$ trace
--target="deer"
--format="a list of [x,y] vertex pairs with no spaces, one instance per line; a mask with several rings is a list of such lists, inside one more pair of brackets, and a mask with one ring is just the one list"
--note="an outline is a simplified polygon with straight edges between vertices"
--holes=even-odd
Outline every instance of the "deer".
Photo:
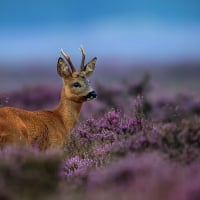
[[77,70],[71,60],[70,56],[61,49],[61,54],[62,56],[58,58],[57,65],[57,72],[63,81],[60,98],[58,105],[54,109],[50,110],[39,110],[33,111],[25,110],[20,108],[12,107],[0,107],[0,148],[7,146],[5,145],[18,146],[37,146],[41,150],[46,150],[50,148],[59,148],[64,146],[67,142],[69,136],[72,130],[76,124],[79,118],[81,109],[84,103],[89,100],[95,99],[97,95],[95,91],[91,86],[88,78],[94,71],[97,58],[95,57],[85,64],[85,59],[86,55],[83,47],[80,48],[82,57],[80,68],[81,69]]

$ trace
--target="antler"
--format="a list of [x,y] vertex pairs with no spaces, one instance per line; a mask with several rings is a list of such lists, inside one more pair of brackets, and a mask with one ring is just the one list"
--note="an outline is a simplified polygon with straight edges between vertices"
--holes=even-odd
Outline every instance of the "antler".
[[82,71],[86,70],[85,69],[85,57],[86,55],[84,50],[83,47],[80,47],[80,50],[82,55],[82,59],[80,69]]
[[64,49],[61,49],[61,53],[67,61],[69,64],[71,68],[72,72],[75,72],[76,70],[73,64],[72,64],[70,56],[66,54],[63,50]]

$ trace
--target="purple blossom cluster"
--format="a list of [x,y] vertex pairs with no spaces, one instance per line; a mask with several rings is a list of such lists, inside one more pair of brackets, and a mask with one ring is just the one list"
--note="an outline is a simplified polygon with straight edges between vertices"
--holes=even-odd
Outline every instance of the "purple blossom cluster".
[[[99,154],[102,154],[102,152],[107,152],[112,149],[116,149],[116,148],[120,142],[124,141],[124,146],[130,136],[135,134],[138,132],[142,131],[143,127],[143,122],[147,119],[138,119],[134,116],[130,116],[118,111],[111,110],[103,115],[104,116],[97,119],[92,118],[87,120],[83,123],[82,123],[76,128],[74,130],[65,148],[66,154],[73,157],[77,155],[81,155],[82,157],[86,157],[90,156],[92,159],[96,160],[96,154],[99,150]],[[105,148],[108,150],[101,150]],[[99,162],[97,158],[97,163]]]
[[61,171],[61,177],[68,177],[66,178],[75,177],[82,177],[86,176],[88,169],[94,167],[95,165],[95,161],[91,159],[84,158],[80,158],[78,155],[71,158],[67,159]]

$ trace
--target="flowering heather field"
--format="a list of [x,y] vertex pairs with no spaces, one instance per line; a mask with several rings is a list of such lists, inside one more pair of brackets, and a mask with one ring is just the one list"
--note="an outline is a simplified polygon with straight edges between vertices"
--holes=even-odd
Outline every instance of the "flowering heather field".
[[[154,93],[152,81],[149,75],[144,75],[138,82],[124,81],[109,86],[99,82],[95,84],[98,92],[98,99],[90,102],[84,106],[80,121],[68,139],[68,143],[62,151],[56,150],[40,152],[36,149],[18,148],[8,147],[0,151],[0,199],[11,200],[35,199],[104,200],[114,199],[119,200],[186,200],[200,200],[200,101],[199,96],[195,97],[185,93],[163,96],[162,98]],[[45,109],[54,106],[58,100],[60,89],[49,87],[37,86],[6,94],[2,94],[1,105],[11,105],[29,109]]]

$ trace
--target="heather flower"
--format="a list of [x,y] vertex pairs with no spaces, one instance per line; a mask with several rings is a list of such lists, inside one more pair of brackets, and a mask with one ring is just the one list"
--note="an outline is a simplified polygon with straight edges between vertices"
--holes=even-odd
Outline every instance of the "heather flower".
[[111,111],[107,113],[97,122],[96,126],[97,125],[98,130],[106,129],[111,130],[116,130],[114,131],[118,132],[118,127],[120,123],[121,119],[120,113],[116,111]]
[[115,132],[107,130],[102,130],[102,132],[96,134],[92,137],[98,140],[105,141],[107,141],[111,143],[115,141],[117,137]]
[[136,135],[131,137],[128,141],[129,142],[128,144],[129,150],[134,152],[139,151],[141,151],[148,148],[150,145],[150,144],[147,137],[143,134],[138,134]]
[[87,174],[88,170],[94,166],[95,166],[95,161],[91,159],[85,158],[80,158],[79,156],[75,156],[66,160],[63,167],[61,171],[61,176],[64,178],[69,178],[78,177],[83,177],[87,176]]
[[88,141],[90,141],[92,138],[90,133],[86,128],[86,130],[82,128],[84,127],[79,127],[76,134],[81,138],[83,138],[87,140]]
[[131,135],[132,135],[138,131],[142,130],[141,129],[141,124],[137,122],[139,121],[135,118],[131,116],[124,116],[122,123],[121,122],[119,126],[122,132],[122,133],[126,134],[127,133]]
[[94,151],[94,155],[97,156],[103,156],[108,153],[112,150],[112,145],[110,142],[109,144],[101,145],[95,147],[93,153]]

